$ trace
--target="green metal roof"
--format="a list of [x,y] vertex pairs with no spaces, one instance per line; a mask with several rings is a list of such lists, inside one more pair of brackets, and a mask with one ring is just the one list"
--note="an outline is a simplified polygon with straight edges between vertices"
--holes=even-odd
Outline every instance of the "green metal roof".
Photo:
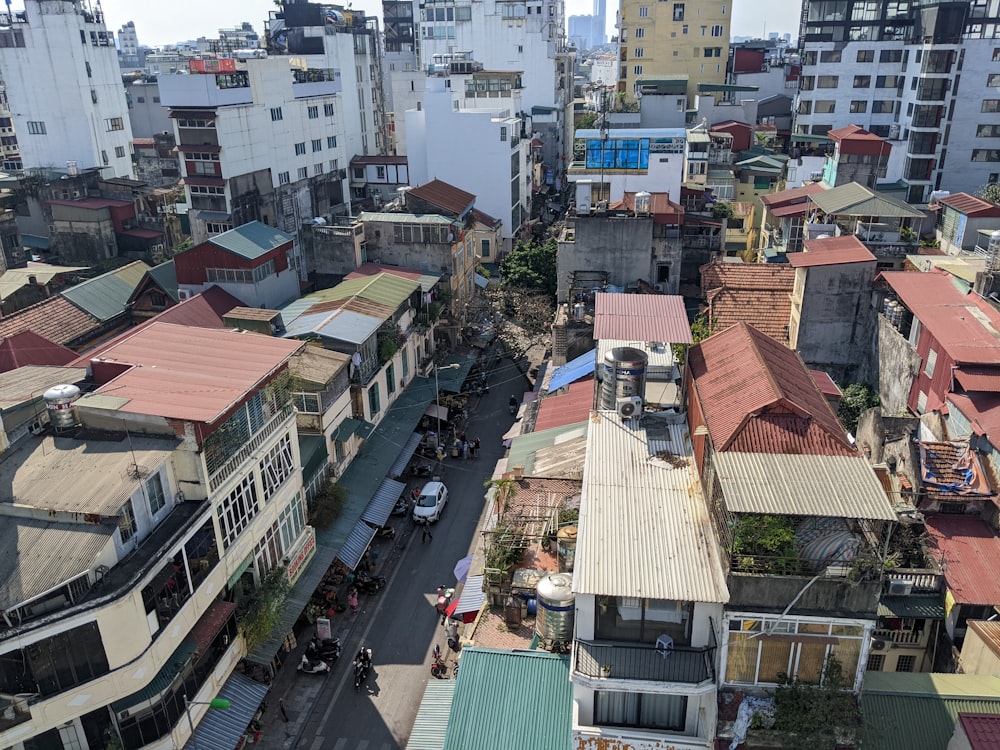
[[147,273],[166,294],[175,302],[179,302],[178,284],[175,265],[173,260],[171,260],[150,268]]
[[61,295],[82,310],[97,319],[104,322],[124,313],[129,299],[150,268],[147,264],[140,260],[83,282],[73,287],[62,291]]
[[944,619],[945,613],[943,601],[940,596],[883,596],[879,602],[877,612],[879,617],[911,618],[920,619]]
[[534,466],[535,455],[540,450],[554,446],[561,438],[565,440],[580,436],[585,436],[587,432],[587,421],[520,435],[512,439],[507,460],[507,467],[521,466],[524,470],[524,474],[530,476]]
[[475,351],[466,355],[450,355],[442,367],[446,368],[453,364],[460,365],[454,369],[438,369],[437,381],[440,391],[450,393],[459,393],[466,378],[479,355],[479,351]]
[[641,79],[636,82],[636,88],[644,93],[649,93],[665,95],[686,93],[688,77],[685,75],[674,78],[656,79]]
[[507,651],[470,647],[462,650],[461,666],[445,737],[444,750],[507,750],[520,747],[567,748],[571,746],[573,696],[568,657],[535,651]]
[[421,286],[417,281],[386,273],[381,273],[371,276],[360,277],[345,281],[330,289],[321,290],[304,297],[301,301],[311,301],[312,304],[339,300],[354,297],[358,297],[384,305],[394,310],[409,298]]
[[312,435],[299,433],[298,439],[300,452],[300,460],[303,467],[303,482],[307,484],[328,464],[329,456],[325,444],[324,435]]
[[408,740],[405,750],[444,750],[444,739],[453,702],[457,680],[429,680]]
[[697,89],[699,93],[722,92],[755,92],[759,90],[759,86],[751,85],[721,84],[699,83]]
[[198,647],[195,642],[183,641],[173,653],[149,683],[142,689],[112,704],[113,711],[119,712],[141,703],[151,700],[170,687],[176,677],[186,665],[191,656]]
[[952,736],[959,713],[1000,714],[1000,679],[975,675],[866,672],[861,702],[864,721],[863,740],[865,750],[912,750],[916,748],[946,748]]
[[339,442],[345,442],[353,435],[359,432],[364,425],[369,424],[363,421],[352,418],[345,418],[330,437]]
[[831,189],[810,195],[809,200],[825,213],[830,215],[869,216],[883,218],[923,218],[924,214],[899,199],[873,191],[855,182],[851,182]]
[[253,221],[223,233],[211,237],[208,242],[247,259],[253,260],[282,245],[293,241],[293,236],[282,231],[257,221]]
[[832,142],[828,136],[816,134],[792,134],[790,138],[791,142],[795,143],[800,142],[804,142],[808,143],[813,142]]

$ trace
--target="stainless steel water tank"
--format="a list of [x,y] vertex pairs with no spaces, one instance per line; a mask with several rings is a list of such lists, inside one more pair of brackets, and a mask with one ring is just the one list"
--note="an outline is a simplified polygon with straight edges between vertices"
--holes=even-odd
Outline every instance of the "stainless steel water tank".
[[572,591],[572,576],[565,573],[557,573],[545,576],[539,580],[536,587],[537,597],[537,610],[535,624],[535,632],[543,642],[550,644],[556,642],[569,644],[572,640],[574,629],[575,596]]
[[606,352],[603,364],[603,380],[601,388],[601,409],[612,410],[616,409],[617,399],[634,396],[644,396],[647,363],[648,357],[644,351],[631,347],[618,347]]
[[50,422],[57,429],[67,429],[73,427],[79,422],[73,404],[80,396],[80,388],[71,384],[55,385],[45,391],[43,395]]

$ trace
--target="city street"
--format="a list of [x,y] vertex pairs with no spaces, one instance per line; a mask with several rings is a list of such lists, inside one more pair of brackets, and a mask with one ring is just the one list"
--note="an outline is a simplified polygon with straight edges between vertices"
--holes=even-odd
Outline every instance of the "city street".
[[[503,358],[489,376],[490,393],[474,400],[465,433],[470,440],[477,436],[482,440],[479,458],[467,461],[446,458],[442,475],[451,495],[440,521],[431,527],[432,539],[422,543],[420,530],[408,519],[397,521],[399,530],[393,547],[383,546],[388,559],[378,566],[389,582],[384,590],[363,600],[352,635],[344,645],[344,654],[322,686],[313,706],[294,706],[294,710],[307,713],[303,729],[293,746],[301,750],[354,750],[384,750],[405,747],[427,680],[434,679],[430,673],[430,655],[435,643],[447,652],[446,635],[435,610],[437,586],[455,584],[453,566],[476,546],[475,533],[484,510],[485,485],[504,450],[500,439],[514,421],[507,410],[510,394],[521,395],[528,383],[509,359]],[[373,648],[374,669],[366,686],[355,692],[350,661],[362,643]],[[318,679],[304,674],[298,680]]]

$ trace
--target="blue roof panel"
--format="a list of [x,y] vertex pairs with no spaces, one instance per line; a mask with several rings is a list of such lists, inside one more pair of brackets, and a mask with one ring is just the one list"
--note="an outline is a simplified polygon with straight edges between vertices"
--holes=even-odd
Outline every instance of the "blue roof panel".
[[594,373],[596,366],[596,347],[567,363],[554,371],[548,387],[550,393]]

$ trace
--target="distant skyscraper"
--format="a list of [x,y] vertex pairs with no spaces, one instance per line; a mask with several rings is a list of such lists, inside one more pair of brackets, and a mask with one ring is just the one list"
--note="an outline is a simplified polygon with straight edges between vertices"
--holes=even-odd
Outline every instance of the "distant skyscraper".
[[593,34],[592,30],[594,20],[592,16],[588,15],[577,15],[569,17],[568,24],[568,35],[571,40],[576,39],[583,39],[582,47],[591,48],[593,45]]
[[591,47],[595,47],[603,45],[606,40],[605,34],[606,28],[606,0],[593,0],[593,6],[591,36]]

